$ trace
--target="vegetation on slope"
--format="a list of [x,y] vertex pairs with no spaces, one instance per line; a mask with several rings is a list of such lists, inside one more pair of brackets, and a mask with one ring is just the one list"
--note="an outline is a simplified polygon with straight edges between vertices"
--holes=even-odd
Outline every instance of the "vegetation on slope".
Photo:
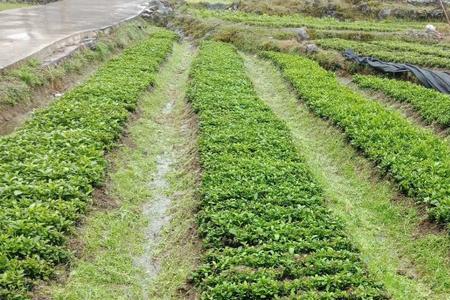
[[329,210],[325,208],[322,191],[294,147],[288,129],[256,95],[251,82],[246,75],[242,60],[231,45],[214,42],[204,42],[191,74],[192,81],[188,94],[195,110],[199,115],[200,136],[199,149],[203,174],[201,190],[202,198],[201,211],[198,218],[200,235],[203,239],[206,251],[202,266],[194,277],[194,281],[201,290],[202,299],[266,299],[279,297],[312,299],[323,298],[382,299],[388,298],[382,287],[371,279],[357,251],[348,238],[340,221],[331,215]]
[[78,51],[71,56],[56,64],[46,65],[35,59],[31,59],[16,67],[0,72],[0,111],[20,103],[33,101],[33,94],[40,89],[46,88],[57,91],[71,76],[82,73],[92,66],[105,61],[112,56],[132,43],[146,38],[153,28],[142,20],[138,20],[127,23],[113,29],[111,33],[105,34],[101,34],[96,44],[92,49],[87,47]]
[[263,54],[274,61],[282,70],[285,76],[292,84],[300,96],[317,115],[329,119],[344,130],[354,146],[364,151],[367,156],[383,171],[393,177],[401,189],[409,196],[413,196],[419,201],[428,205],[430,216],[437,221],[446,223],[450,222],[450,149],[446,143],[431,133],[410,123],[397,113],[387,109],[377,102],[368,100],[338,82],[335,75],[322,69],[317,63],[301,56],[270,52]]
[[29,6],[30,5],[26,3],[10,2],[0,2],[0,11],[2,11],[12,9],[20,8]]
[[410,103],[419,113],[427,123],[435,123],[443,127],[448,127],[450,124],[450,96],[439,92],[435,90],[426,88],[409,82],[372,76],[357,75],[353,77],[353,81],[360,87],[382,92],[386,95],[400,102]]
[[69,254],[66,249],[66,236],[88,205],[94,187],[101,182],[106,166],[104,152],[112,147],[121,132],[130,110],[135,108],[138,95],[154,82],[154,75],[160,64],[171,50],[175,34],[165,31],[159,31],[143,42],[125,51],[123,55],[111,61],[102,68],[85,84],[71,91],[48,109],[39,112],[19,130],[13,135],[0,140],[0,272],[0,299],[19,299],[26,298],[26,293],[36,279],[45,279],[51,276],[54,266],[68,260]]

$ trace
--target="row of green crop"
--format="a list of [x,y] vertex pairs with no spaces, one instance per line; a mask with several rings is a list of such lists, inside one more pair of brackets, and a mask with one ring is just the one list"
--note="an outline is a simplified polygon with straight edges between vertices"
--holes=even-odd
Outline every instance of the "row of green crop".
[[313,112],[322,117],[329,119],[341,128],[350,139],[353,145],[364,152],[383,171],[391,176],[405,193],[428,205],[430,216],[439,222],[450,223],[450,148],[446,143],[431,133],[410,123],[398,113],[384,108],[380,103],[369,100],[339,83],[334,74],[324,70],[315,62],[300,56],[277,53],[266,53],[265,56],[273,60],[281,69],[287,79],[291,82],[301,98],[306,102]]
[[54,266],[68,260],[69,253],[66,247],[66,236],[85,210],[90,200],[93,189],[101,181],[105,171],[106,163],[104,152],[112,147],[122,130],[130,110],[136,107],[138,97],[152,82],[160,64],[171,50],[175,35],[165,30],[157,30],[151,37],[127,50],[120,56],[110,61],[103,67],[86,83],[68,93],[48,108],[37,113],[24,126],[11,136],[0,139],[0,299],[27,299],[27,293],[36,279],[45,279],[52,275]]
[[276,27],[299,27],[306,26],[313,29],[357,30],[362,31],[373,31],[386,32],[405,31],[413,29],[422,29],[427,24],[419,22],[412,22],[378,21],[342,21],[332,18],[322,18],[300,15],[277,16],[275,15],[260,15],[251,13],[227,11],[200,9],[191,9],[190,12],[203,18],[213,17],[233,22],[238,22],[253,25]]
[[448,46],[439,44],[429,44],[417,43],[395,40],[386,40],[382,41],[374,41],[370,42],[370,44],[378,46],[384,49],[396,50],[401,51],[408,51],[421,54],[447,58],[450,58],[450,49]]
[[203,174],[201,190],[202,204],[198,217],[199,225],[198,230],[205,248],[203,263],[194,276],[194,281],[199,288],[203,299],[273,299],[280,297],[311,299],[387,299],[384,289],[369,277],[359,255],[347,237],[342,224],[325,208],[322,191],[299,155],[293,143],[288,129],[256,95],[251,82],[246,75],[242,59],[231,45],[217,42],[204,42],[193,66],[188,97],[199,117],[200,136],[199,149]]
[[314,41],[321,47],[327,49],[332,49],[340,51],[351,49],[361,55],[374,57],[383,60],[392,62],[416,64],[424,66],[450,68],[450,57],[447,58],[429,54],[421,54],[423,53],[407,50],[396,50],[369,43],[335,38],[336,39],[322,39]]
[[355,75],[353,80],[359,87],[380,91],[398,101],[411,104],[419,113],[424,120],[428,123],[435,123],[443,127],[446,127],[450,125],[450,96],[446,95],[434,90],[430,89],[405,81],[395,80],[373,76]]

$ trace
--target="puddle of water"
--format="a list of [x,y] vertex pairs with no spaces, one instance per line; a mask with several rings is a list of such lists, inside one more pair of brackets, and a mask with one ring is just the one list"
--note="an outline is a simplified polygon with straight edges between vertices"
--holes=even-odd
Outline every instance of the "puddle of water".
[[154,192],[153,201],[145,205],[143,209],[143,212],[146,218],[150,221],[146,230],[146,234],[147,242],[144,249],[144,255],[137,260],[137,262],[144,270],[149,280],[154,279],[159,272],[160,268],[158,261],[153,258],[153,252],[158,243],[158,239],[163,228],[170,220],[168,213],[172,200],[165,192],[169,186],[166,176],[170,172],[173,159],[170,154],[166,152],[158,156],[156,160],[157,166],[157,171],[154,180],[151,182],[150,187]]
[[[166,193],[170,185],[166,177],[172,169],[175,160],[173,152],[167,149],[171,145],[167,145],[164,153],[161,154],[156,157],[156,171],[153,179],[148,186],[153,192],[152,201],[143,206],[143,214],[149,222],[146,232],[146,242],[143,255],[137,259],[135,263],[144,270],[146,276],[143,283],[143,298],[148,299],[147,291],[149,282],[155,279],[159,273],[161,268],[160,262],[154,256],[154,252],[158,244],[161,233],[164,227],[170,222],[171,218],[168,212],[172,202],[172,198]],[[166,116],[172,112],[175,105],[175,101],[171,101],[166,104],[161,113]]]

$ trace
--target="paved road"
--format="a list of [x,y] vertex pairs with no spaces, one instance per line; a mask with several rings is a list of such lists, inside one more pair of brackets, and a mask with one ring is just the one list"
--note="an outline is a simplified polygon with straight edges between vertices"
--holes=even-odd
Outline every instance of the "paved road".
[[97,30],[120,22],[138,15],[142,11],[143,5],[149,0],[64,0],[41,6],[10,10],[0,12],[0,69],[12,64],[25,58],[62,40],[78,35],[82,32],[87,32]]

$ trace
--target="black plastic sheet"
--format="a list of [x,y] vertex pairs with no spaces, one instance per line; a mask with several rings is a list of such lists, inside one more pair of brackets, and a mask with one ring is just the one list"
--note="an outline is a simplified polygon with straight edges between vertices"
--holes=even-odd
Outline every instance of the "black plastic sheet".
[[450,73],[442,71],[421,68],[415,65],[386,62],[370,57],[359,56],[350,49],[343,51],[343,55],[346,59],[354,61],[362,65],[367,65],[379,71],[386,73],[392,73],[397,74],[410,72],[417,78],[420,83],[426,87],[435,89],[443,93],[450,94]]

